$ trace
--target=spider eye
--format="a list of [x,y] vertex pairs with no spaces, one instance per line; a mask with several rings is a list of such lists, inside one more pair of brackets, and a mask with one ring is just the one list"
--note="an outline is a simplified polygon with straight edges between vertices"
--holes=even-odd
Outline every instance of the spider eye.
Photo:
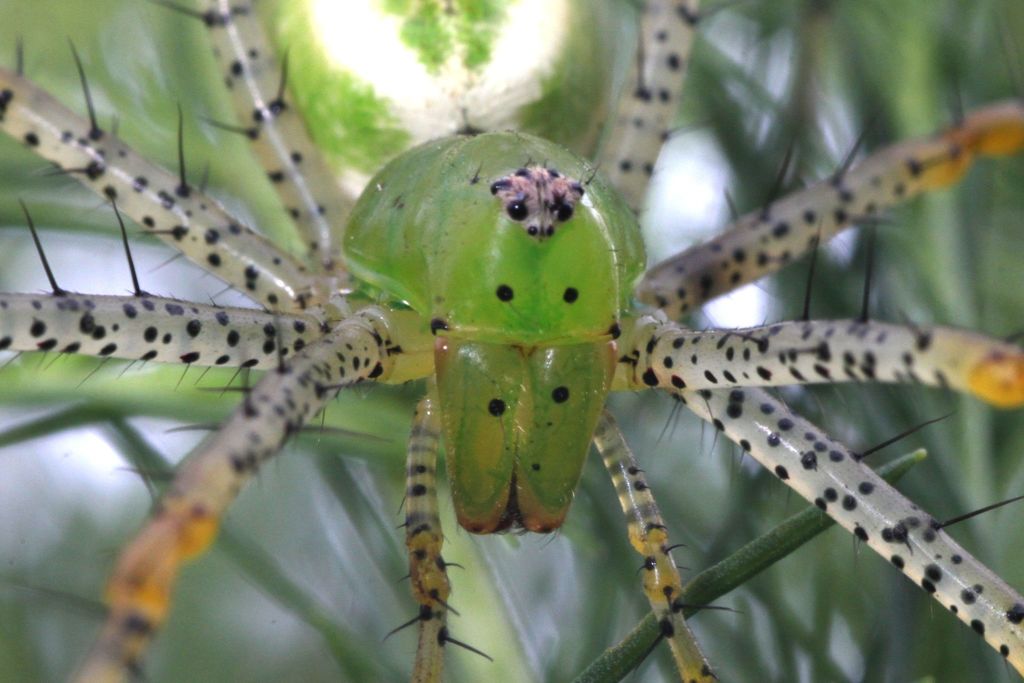
[[524,201],[514,201],[507,206],[507,212],[510,218],[515,221],[522,221],[528,216],[528,209]]
[[556,210],[556,216],[558,221],[563,222],[568,221],[572,217],[574,210],[572,206],[565,203],[561,203]]

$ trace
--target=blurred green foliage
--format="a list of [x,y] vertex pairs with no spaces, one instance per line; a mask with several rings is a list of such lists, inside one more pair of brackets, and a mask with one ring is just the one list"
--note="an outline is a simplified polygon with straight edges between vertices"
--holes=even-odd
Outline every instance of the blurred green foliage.
[[[402,496],[403,444],[418,386],[351,391],[328,410],[325,422],[366,436],[310,431],[267,468],[230,513],[225,541],[184,573],[171,620],[144,664],[152,681],[402,680],[416,649],[411,629],[381,642],[388,630],[412,617],[397,510]],[[685,154],[688,135],[709,136],[729,171],[727,190],[742,212],[770,200],[780,162],[792,145],[794,163],[785,190],[831,173],[862,130],[867,150],[944,126],[963,108],[1021,93],[1011,74],[1024,72],[1024,6],[1012,0],[862,0],[783,0],[727,4],[701,24],[677,142]],[[177,461],[200,435],[165,431],[178,423],[215,423],[238,398],[200,389],[226,385],[231,373],[139,368],[84,359],[23,357],[0,370],[0,434],[20,425],[19,441],[0,435],[0,680],[45,681],[64,679],[90,643],[101,613],[97,598],[116,552],[147,512],[164,458]],[[1007,676],[998,654],[880,559],[835,529],[716,602],[740,611],[701,613],[694,626],[723,680],[821,681],[1000,680]],[[199,23],[142,0],[0,0],[0,61],[13,63],[16,39],[23,39],[26,73],[73,107],[83,107],[66,40],[69,35],[82,55],[102,119],[144,154],[174,169],[176,102],[183,104],[193,178],[208,165],[211,190],[291,248],[296,248],[265,180],[239,139],[200,125],[199,117],[230,119]],[[646,608],[618,505],[598,459],[591,459],[566,527],[553,537],[474,538],[454,528],[448,504],[446,559],[466,566],[453,572],[453,634],[496,657],[495,665],[456,649],[448,653],[450,680],[568,680],[642,619]],[[879,227],[872,313],[879,318],[953,324],[1008,336],[1024,326],[1024,159],[981,163],[959,187],[900,207]],[[955,409],[954,416],[908,439],[899,451],[924,445],[932,456],[903,480],[902,490],[941,520],[1024,491],[1024,420],[1019,412],[994,412],[972,400],[918,387],[842,386],[783,392],[785,399],[855,449],[867,447],[917,422]],[[612,404],[648,474],[689,574],[714,564],[804,506],[802,502],[662,396],[617,396]],[[8,140],[0,140],[0,291],[44,291],[15,199],[28,201],[64,283],[91,269],[100,274],[78,286],[125,294],[129,284],[109,213],[99,202]],[[953,535],[1016,587],[1024,587],[1024,513],[1010,507],[957,526]],[[865,242],[857,236],[820,257],[811,311],[815,317],[848,317],[859,313]],[[136,236],[134,246],[148,261],[142,285],[156,293],[201,298],[219,290],[196,288],[200,270],[179,262],[151,272],[170,253]],[[770,320],[798,316],[802,308],[806,260],[766,284]],[[666,654],[658,651],[633,680],[671,680]],[[110,449],[125,456],[122,464],[108,465]]]

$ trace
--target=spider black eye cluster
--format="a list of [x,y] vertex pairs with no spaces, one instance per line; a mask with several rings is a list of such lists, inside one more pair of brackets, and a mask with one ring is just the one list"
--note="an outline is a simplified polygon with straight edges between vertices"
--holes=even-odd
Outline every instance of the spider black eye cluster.
[[491,184],[490,189],[492,194],[502,201],[504,211],[511,220],[524,224],[527,234],[540,240],[555,234],[556,223],[565,223],[573,217],[575,206],[585,193],[582,185],[577,181],[562,175],[556,170],[541,166],[531,166],[521,168]]

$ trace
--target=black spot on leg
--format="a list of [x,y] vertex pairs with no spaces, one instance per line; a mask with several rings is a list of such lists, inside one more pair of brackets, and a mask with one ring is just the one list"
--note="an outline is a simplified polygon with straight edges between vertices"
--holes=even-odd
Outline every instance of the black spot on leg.
[[136,612],[132,612],[122,620],[121,627],[125,633],[133,634],[143,636],[150,634],[153,630],[153,624],[146,616]]
[[1015,603],[1006,613],[1006,617],[1009,622],[1013,624],[1021,624],[1024,619],[1024,603]]
[[514,293],[511,287],[501,283],[496,290],[496,295],[499,300],[503,302],[510,302],[514,297]]
[[490,401],[488,405],[488,411],[492,416],[499,417],[506,411],[507,405],[502,399],[496,398]]
[[552,398],[554,402],[559,403],[563,403],[568,400],[569,396],[569,389],[564,386],[559,386],[554,389],[552,393]]

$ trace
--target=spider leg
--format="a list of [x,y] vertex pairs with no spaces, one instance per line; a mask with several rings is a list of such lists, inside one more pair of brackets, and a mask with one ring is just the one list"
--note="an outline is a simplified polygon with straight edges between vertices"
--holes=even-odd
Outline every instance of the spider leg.
[[[202,21],[208,30],[213,49],[237,115],[243,126],[227,128],[245,135],[288,213],[296,224],[313,257],[311,265],[322,271],[341,273],[336,261],[341,237],[354,197],[347,196],[334,181],[334,174],[310,138],[296,107],[288,99],[288,68],[287,51],[279,62],[254,3],[241,3],[218,0],[208,12],[186,12]],[[165,4],[173,9],[184,10],[171,3]]]
[[685,250],[651,267],[636,290],[640,300],[663,310],[672,318],[696,309],[700,304],[781,268],[818,244],[819,238],[827,239],[857,222],[878,217],[883,210],[929,190],[944,188],[960,179],[978,157],[1010,155],[1024,149],[1024,103],[1016,100],[993,104],[970,113],[955,126],[939,134],[900,143],[874,153],[854,167],[746,215],[726,227],[723,232],[707,242]]
[[807,500],[811,501],[926,591],[981,636],[1019,672],[1024,672],[1024,598],[955,542],[938,522],[896,491],[848,449],[830,438],[814,425],[759,388],[737,389],[676,393],[696,415],[711,423]]
[[762,327],[733,330],[693,331],[673,322],[660,322],[649,316],[640,322],[627,357],[636,360],[631,382],[637,387],[650,386],[692,390],[742,386],[764,386],[845,381],[916,382],[968,392],[994,405],[1007,408],[1024,405],[1024,350],[1016,345],[957,328],[907,326],[857,320],[783,322]]
[[444,649],[447,633],[446,621],[450,586],[441,552],[443,539],[437,504],[436,476],[437,456],[441,426],[439,413],[433,397],[429,395],[421,400],[417,406],[408,446],[405,526],[412,590],[420,609],[419,620],[419,640],[412,681],[419,683],[436,682],[442,679]]
[[688,681],[710,681],[716,679],[691,630],[684,620],[683,605],[677,602],[681,595],[682,583],[669,547],[667,530],[650,489],[636,461],[613,417],[606,410],[602,415],[594,434],[594,442],[612,479],[627,522],[630,542],[643,559],[643,585],[663,638],[668,640],[681,680]]
[[94,127],[93,123],[70,110],[37,86],[8,69],[0,68],[0,129],[106,199],[117,201],[118,208],[153,234],[232,286],[273,309],[296,310],[326,299],[330,292],[322,291],[305,267],[233,216],[211,198],[182,182],[181,177],[143,159],[115,136]]
[[0,350],[29,351],[53,351],[134,360],[264,369],[276,366],[280,357],[301,350],[321,336],[320,321],[308,314],[274,314],[254,309],[213,306],[153,296],[116,296],[73,294],[0,294]]
[[215,537],[220,520],[229,505],[263,462],[278,453],[286,440],[345,386],[388,378],[393,365],[384,340],[390,338],[385,312],[370,308],[337,323],[329,333],[268,373],[255,385],[232,416],[183,463],[153,516],[118,558],[108,589],[109,614],[98,640],[77,676],[77,681],[120,681],[137,663],[143,651],[168,614],[172,588],[183,563],[204,552]]
[[637,65],[631,69],[617,106],[610,118],[614,123],[595,160],[604,174],[616,187],[635,211],[641,207],[659,153],[670,132],[678,105],[681,80],[687,66],[698,15],[697,10],[698,0],[671,2],[664,0],[650,0],[641,4],[641,11]]

